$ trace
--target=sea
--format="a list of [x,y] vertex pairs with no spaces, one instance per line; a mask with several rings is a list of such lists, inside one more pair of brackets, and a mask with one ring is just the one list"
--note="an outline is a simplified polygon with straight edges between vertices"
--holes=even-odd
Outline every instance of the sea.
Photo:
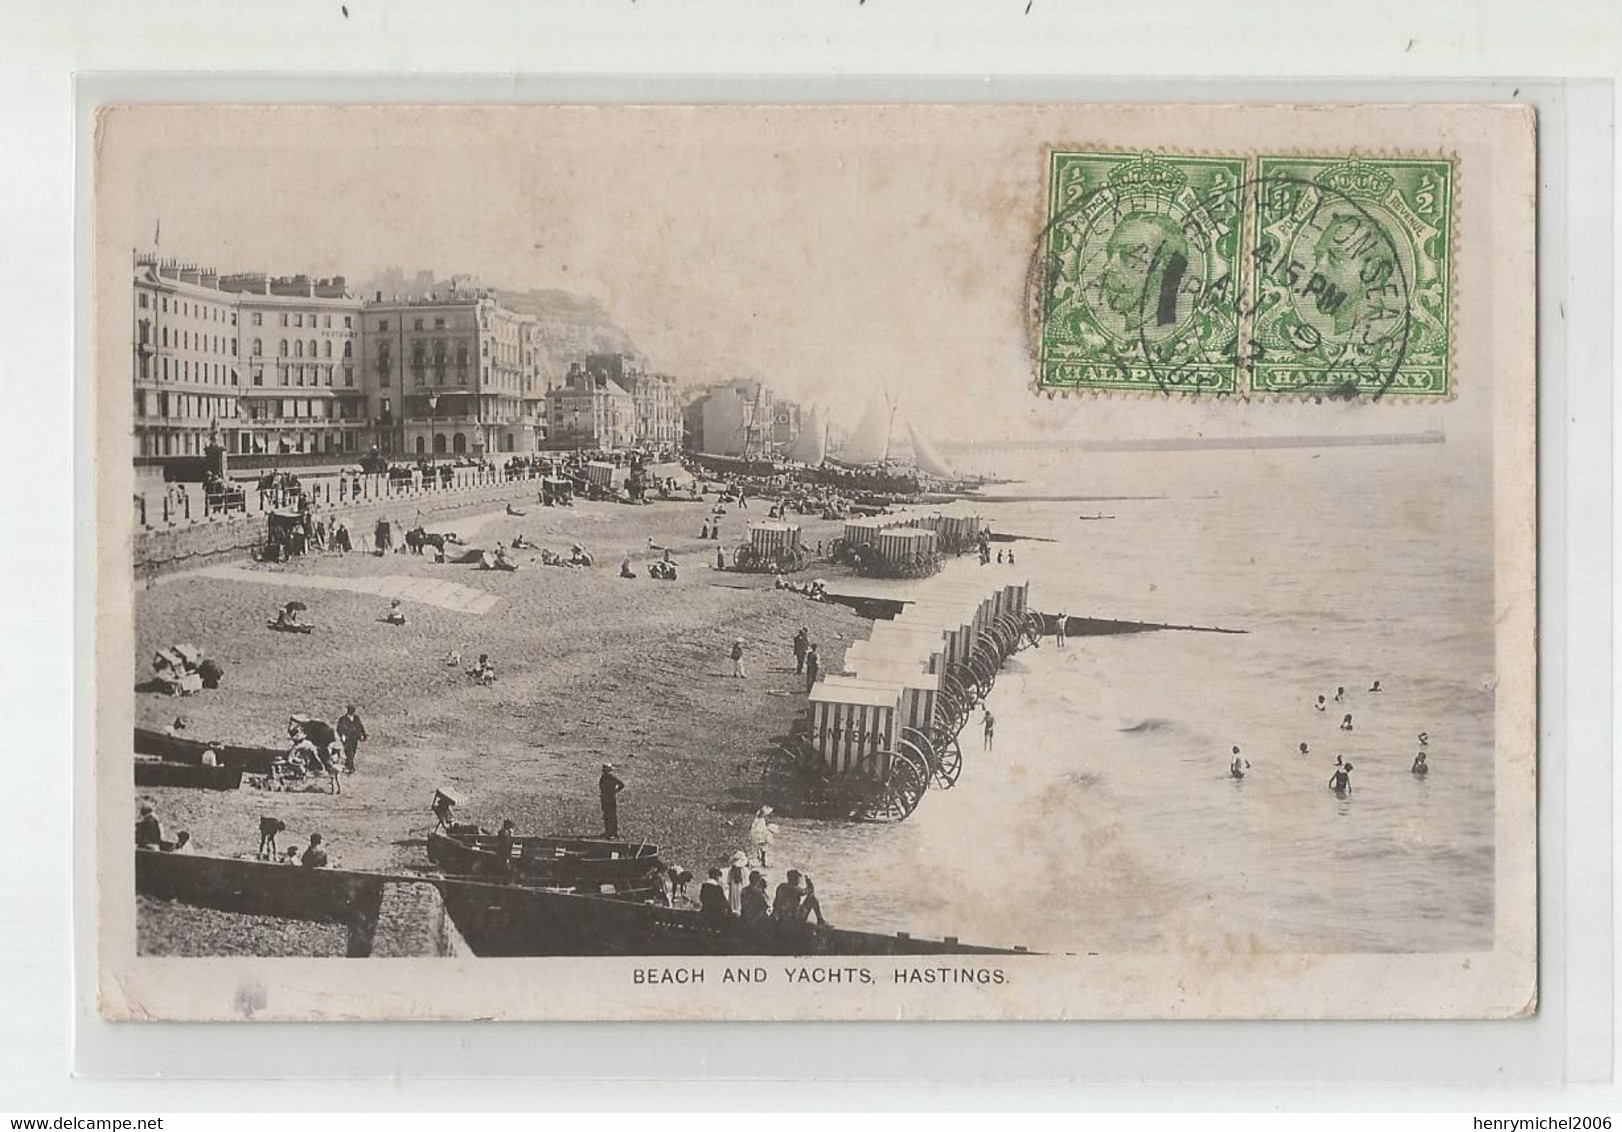
[[[1032,608],[1092,619],[1192,627],[1083,637],[1018,653],[1005,668],[987,705],[995,718],[994,749],[985,750],[979,715],[963,731],[964,771],[954,789],[929,791],[909,819],[891,825],[780,820],[772,867],[808,871],[831,923],[1060,953],[1456,951],[1490,946],[1494,912],[1494,658],[1491,470],[1487,454],[1442,443],[1350,447],[987,454],[983,470],[1017,481],[991,487],[983,512],[994,532],[1017,536],[1014,565],[955,560],[949,571],[1028,577]],[[1353,765],[1351,794],[1340,798],[1327,787],[1338,757]],[[1430,775],[1409,772],[1424,731]],[[1242,779],[1229,775],[1233,746],[1249,768]]]

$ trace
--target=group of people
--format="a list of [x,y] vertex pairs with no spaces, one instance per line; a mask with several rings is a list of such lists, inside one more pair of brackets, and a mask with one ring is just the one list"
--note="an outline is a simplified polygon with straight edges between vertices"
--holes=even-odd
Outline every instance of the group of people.
[[265,786],[274,790],[315,775],[326,775],[331,793],[341,793],[341,775],[355,773],[358,748],[369,736],[355,704],[349,704],[334,725],[307,715],[296,715],[290,718],[287,732],[292,744],[286,754],[279,754],[272,762]]
[[139,813],[135,826],[135,843],[137,849],[146,849],[177,853],[188,853],[195,850],[190,833],[184,830],[179,831],[174,841],[166,840],[155,803],[143,800],[139,806]]
[[284,852],[279,850],[276,841],[277,836],[288,829],[282,820],[266,816],[261,818],[259,827],[260,839],[256,856],[257,860],[313,868],[328,867],[330,862],[322,834],[318,832],[311,833],[306,847],[302,852],[295,846],[289,846]]
[[[1327,788],[1339,798],[1348,798],[1353,791],[1352,782],[1353,763],[1337,753]],[[1422,730],[1417,736],[1418,750],[1410,765],[1411,774],[1422,779],[1429,774],[1427,750],[1430,735]],[[1235,745],[1231,749],[1229,776],[1236,780],[1243,779],[1252,766],[1243,756],[1240,747]],[[1321,714],[1329,714],[1330,697],[1320,694],[1315,699],[1312,709]],[[1342,733],[1356,730],[1351,712],[1343,712],[1338,728]],[[1350,700],[1345,686],[1337,686],[1333,696],[1333,704],[1344,705]],[[1384,690],[1381,679],[1374,679],[1367,691],[1368,695],[1381,694]],[[1298,744],[1297,755],[1306,758],[1311,754],[1309,744],[1304,741]]]
[[796,660],[796,673],[805,676],[807,692],[815,685],[821,671],[821,661],[817,643],[810,640],[808,628],[802,625],[796,633],[791,644]]
[[[827,926],[812,878],[791,868],[771,896],[767,880],[759,869],[748,869],[745,853],[737,852],[726,870],[716,867],[709,869],[698,895],[698,908],[706,919],[722,925],[737,925],[747,930],[763,931],[772,928],[791,930]],[[679,883],[682,873],[673,869],[661,885],[661,900],[671,906],[678,906],[685,896]]]

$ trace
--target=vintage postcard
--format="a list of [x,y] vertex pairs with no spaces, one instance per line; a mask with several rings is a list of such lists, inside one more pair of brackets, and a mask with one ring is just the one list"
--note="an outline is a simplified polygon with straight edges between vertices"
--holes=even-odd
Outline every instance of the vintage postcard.
[[80,755],[94,764],[100,1010],[109,1019],[640,1019],[1514,1018],[1537,1010],[1534,116],[1507,105],[1504,106],[103,107],[95,120],[92,349],[98,477],[96,728]]

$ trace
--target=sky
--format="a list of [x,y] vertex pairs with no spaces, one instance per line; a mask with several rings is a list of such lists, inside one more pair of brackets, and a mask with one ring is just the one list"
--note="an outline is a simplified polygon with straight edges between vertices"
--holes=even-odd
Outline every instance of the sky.
[[1153,399],[1039,398],[1033,394],[1024,316],[1025,278],[1043,218],[1044,165],[1049,144],[1078,144],[1078,109],[901,108],[328,108],[161,108],[118,111],[102,126],[118,207],[102,212],[101,236],[146,248],[161,216],[161,253],[232,271],[347,276],[357,285],[384,268],[472,274],[506,289],[559,288],[598,298],[656,368],[693,381],[739,375],[764,378],[782,397],[832,406],[836,421],[852,426],[873,386],[882,382],[910,418],[940,440],[1411,431],[1481,421],[1483,396],[1464,406],[1189,404]]

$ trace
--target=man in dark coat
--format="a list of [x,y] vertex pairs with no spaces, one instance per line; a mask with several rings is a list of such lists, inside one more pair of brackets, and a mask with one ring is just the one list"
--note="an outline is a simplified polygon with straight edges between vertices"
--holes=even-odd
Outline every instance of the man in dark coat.
[[617,810],[617,794],[624,790],[625,784],[615,775],[612,763],[604,763],[599,781],[600,800],[604,826],[604,838],[614,838],[618,837]]
[[813,642],[809,647],[804,662],[804,669],[807,691],[809,692],[816,682],[820,673],[820,658],[817,650],[818,646]]
[[343,715],[337,720],[335,729],[344,751],[344,769],[346,773],[353,773],[355,769],[355,757],[359,743],[369,737],[355,706],[350,704]]
[[794,636],[792,647],[797,661],[796,673],[804,673],[806,658],[810,645],[807,627],[802,626]]

